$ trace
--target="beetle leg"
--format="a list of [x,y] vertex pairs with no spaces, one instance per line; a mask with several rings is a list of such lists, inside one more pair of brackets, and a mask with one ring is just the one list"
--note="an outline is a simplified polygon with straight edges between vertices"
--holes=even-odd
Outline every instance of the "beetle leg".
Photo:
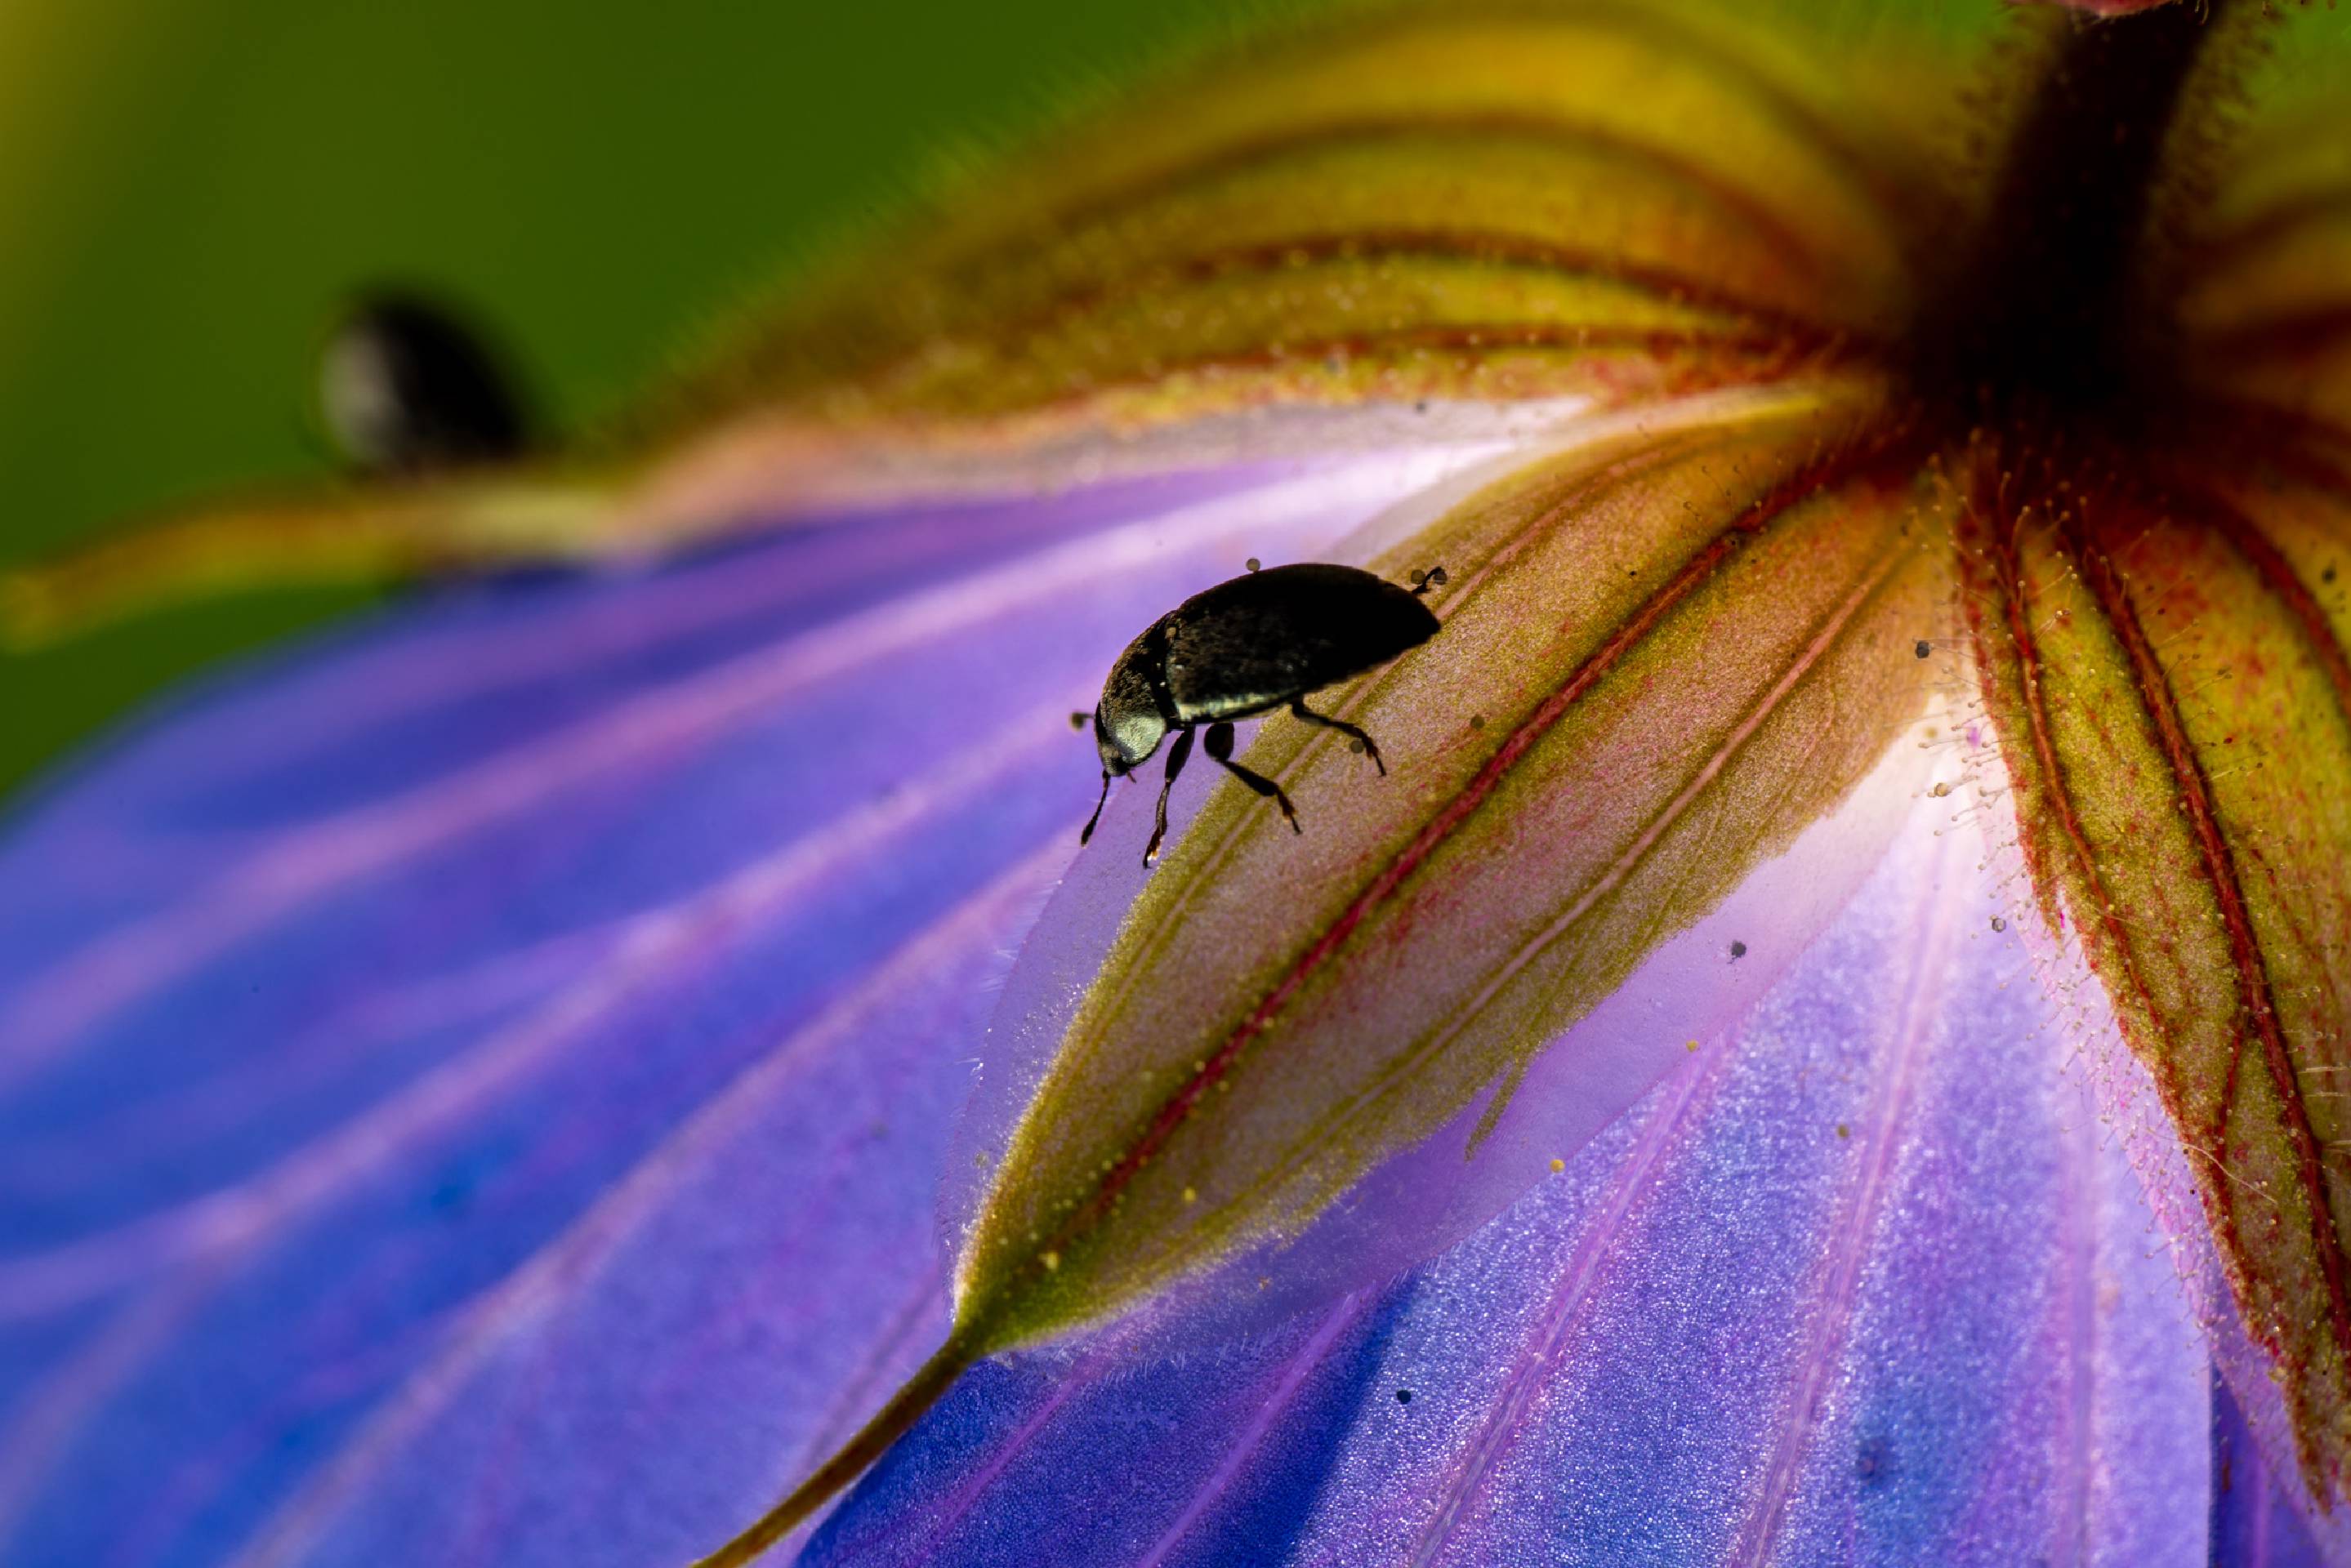
[[1274,800],[1295,833],[1302,832],[1290,801],[1277,783],[1231,760],[1234,732],[1230,722],[1219,722],[1209,726],[1205,741],[1205,746],[1210,757],[1259,795]]
[[1081,836],[1081,846],[1084,846],[1089,841],[1105,805],[1112,776],[1106,766],[1102,773],[1102,790],[1094,811],[1082,829]]
[[1301,698],[1291,700],[1290,711],[1301,721],[1344,733],[1358,742],[1384,776],[1384,765],[1375,743],[1364,731],[1352,723],[1333,719],[1308,709]]
[[1167,826],[1166,816],[1168,801],[1172,787],[1190,754],[1194,738],[1194,730],[1186,728],[1179,731],[1166,762],[1162,790],[1157,801],[1155,827],[1144,856],[1145,867],[1154,865]]

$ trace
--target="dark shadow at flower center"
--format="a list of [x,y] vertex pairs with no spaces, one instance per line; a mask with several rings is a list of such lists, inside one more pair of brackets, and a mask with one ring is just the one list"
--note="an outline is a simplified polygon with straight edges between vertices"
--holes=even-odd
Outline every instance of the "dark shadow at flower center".
[[2159,291],[2159,196],[2178,178],[2180,123],[2198,61],[2224,30],[2222,0],[2202,6],[2175,4],[2117,21],[2073,21],[2011,136],[1973,240],[1959,246],[1914,335],[1914,373],[1929,400],[1968,421],[2116,413],[2168,379],[2169,355]]

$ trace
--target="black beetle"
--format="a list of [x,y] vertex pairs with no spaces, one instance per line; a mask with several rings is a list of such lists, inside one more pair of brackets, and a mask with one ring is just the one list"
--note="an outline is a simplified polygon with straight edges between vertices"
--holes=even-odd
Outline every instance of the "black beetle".
[[[1309,562],[1259,571],[1253,559],[1249,573],[1193,596],[1154,623],[1128,646],[1113,667],[1092,720],[1103,770],[1102,795],[1081,835],[1081,845],[1091,840],[1113,777],[1127,775],[1147,761],[1171,730],[1176,732],[1144,864],[1153,865],[1165,832],[1168,794],[1190,754],[1195,727],[1207,725],[1204,745],[1209,756],[1257,794],[1275,801],[1295,832],[1299,826],[1290,801],[1277,784],[1232,760],[1233,722],[1286,705],[1297,718],[1351,736],[1384,774],[1377,746],[1362,729],[1306,708],[1305,695],[1385,661],[1433,637],[1440,624],[1420,597],[1447,578],[1441,566],[1419,576],[1410,591],[1357,567]],[[1083,725],[1088,715],[1071,714],[1072,725]]]
[[528,421],[515,381],[483,336],[447,309],[413,293],[381,292],[360,299],[343,315],[324,345],[319,369],[320,412],[340,456],[364,474],[413,474],[517,457],[528,444]]

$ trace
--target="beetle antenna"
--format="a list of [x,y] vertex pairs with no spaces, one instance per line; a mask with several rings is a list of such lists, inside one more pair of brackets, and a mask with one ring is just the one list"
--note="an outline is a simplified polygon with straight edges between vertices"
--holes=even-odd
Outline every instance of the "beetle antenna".
[[1436,566],[1424,572],[1412,573],[1414,597],[1424,597],[1429,588],[1445,585],[1448,579],[1445,569],[1440,566]]
[[1105,768],[1102,774],[1102,793],[1092,814],[1081,830],[1080,841],[1081,847],[1087,844],[1097,825],[1105,803],[1111,781],[1111,773]]

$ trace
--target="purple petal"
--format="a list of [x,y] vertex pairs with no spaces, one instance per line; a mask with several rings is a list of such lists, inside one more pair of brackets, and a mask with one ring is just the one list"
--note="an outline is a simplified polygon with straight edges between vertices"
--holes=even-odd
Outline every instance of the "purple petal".
[[2272,1471],[2227,1381],[2216,1374],[2212,1380],[2213,1428],[2213,1497],[2210,1531],[2210,1561],[2214,1568],[2316,1568],[2341,1558],[2320,1551],[2303,1517],[2303,1489],[2296,1475]]
[[1109,1563],[2204,1562],[2208,1490],[2209,1357],[2127,1162],[2100,1130],[2069,1059],[2065,1015],[2037,985],[2024,948],[1989,922],[2002,908],[1980,836],[1928,802],[1865,890],[1742,1026],[1699,1054],[1498,1220],[1424,1270],[1242,1345],[1135,1367],[1113,1347],[981,1369],[881,1466],[811,1543],[810,1563],[994,1563],[1043,1542],[1056,1563]]
[[2094,981],[2077,944],[2051,952],[2037,923],[2024,923],[2047,989],[2068,999],[2077,1057],[2089,1064],[2101,1113],[2125,1148],[2212,1362],[2211,1560],[2220,1568],[2247,1563],[2351,1563],[2351,1511],[2322,1507],[2302,1478],[2294,1437],[2271,1357],[2247,1334],[2177,1126],[2164,1111],[2148,1067],[2127,1046],[2105,994]]
[[944,1297],[932,1243],[936,1164],[1002,960],[1075,841],[1097,764],[1066,723],[1136,627],[1243,559],[1309,554],[1484,448],[1095,485],[1048,502],[976,503],[853,517],[657,573],[486,586],[398,615],[222,683],[57,785],[0,847],[0,1559],[26,1562],[659,1562],[717,1541],[872,1406],[935,1336]]

